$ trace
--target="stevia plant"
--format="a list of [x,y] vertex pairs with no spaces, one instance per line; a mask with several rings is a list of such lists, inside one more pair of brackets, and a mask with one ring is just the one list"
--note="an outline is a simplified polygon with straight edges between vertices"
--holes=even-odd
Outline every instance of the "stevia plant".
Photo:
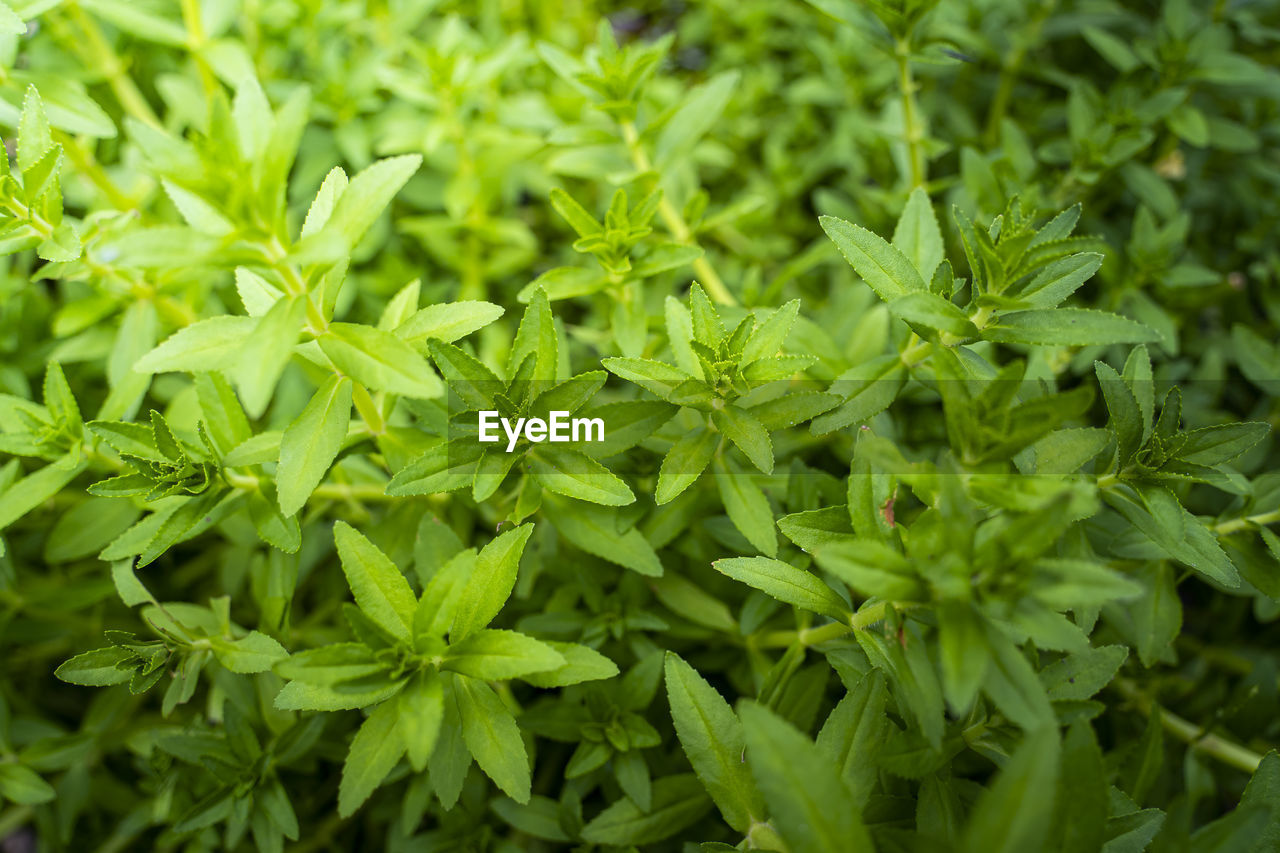
[[[0,841],[8,850],[652,850],[1269,851],[1280,845],[1280,538],[1275,458],[1280,107],[1277,3],[1058,3],[802,0],[676,4],[4,0],[0,9],[0,653]],[[562,442],[545,427],[559,416],[601,425]],[[486,439],[485,419],[519,427]]]

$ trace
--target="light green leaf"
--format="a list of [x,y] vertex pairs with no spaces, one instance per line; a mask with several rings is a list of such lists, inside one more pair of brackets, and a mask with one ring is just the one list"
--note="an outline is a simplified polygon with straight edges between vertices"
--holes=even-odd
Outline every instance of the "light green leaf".
[[317,340],[321,348],[339,370],[370,389],[420,399],[436,397],[443,393],[444,386],[427,361],[399,337],[366,325],[333,322]]
[[379,705],[361,726],[353,740],[344,763],[339,791],[338,812],[343,817],[352,815],[382,782],[395,766],[406,750],[398,729],[400,708],[397,702],[387,701]]
[[857,810],[851,807],[849,794],[834,763],[803,734],[790,724],[755,702],[744,702],[739,707],[747,744],[746,756],[779,833],[794,853],[816,853],[839,850],[855,853],[869,853],[875,848]]
[[301,508],[321,481],[336,457],[346,436],[351,414],[352,384],[349,378],[334,375],[316,393],[300,415],[286,429],[281,439],[277,472],[278,496],[282,513],[291,517]]
[[1046,726],[1027,734],[1018,748],[991,785],[978,800],[963,839],[963,850],[967,853],[1021,853],[1025,851],[1043,849],[1053,813],[1060,749],[1056,726]]
[[514,588],[521,557],[534,525],[526,524],[503,533],[483,547],[476,560],[475,568],[458,598],[455,615],[449,632],[451,641],[455,643],[487,626],[500,611]]
[[428,671],[417,675],[399,695],[398,729],[400,737],[405,746],[408,758],[415,771],[420,773],[426,769],[428,760],[437,743],[444,717],[444,701],[442,679],[437,673]]
[[386,555],[364,536],[344,521],[335,523],[334,536],[341,564],[358,607],[368,616],[392,634],[408,641],[412,636],[417,599],[403,574]]
[[768,432],[751,414],[733,404],[729,404],[723,408],[713,409],[712,418],[717,427],[757,468],[766,473],[772,473],[774,462],[773,446]]
[[737,86],[740,76],[737,71],[725,71],[690,90],[672,116],[665,124],[654,148],[655,162],[659,165],[670,162],[671,158],[689,149],[703,136],[715,126]]
[[1071,308],[1036,309],[999,314],[995,322],[983,327],[982,338],[994,342],[1046,346],[1080,346],[1151,342],[1159,339],[1157,333],[1143,324],[1119,315],[1089,309]]
[[486,629],[474,633],[448,647],[440,667],[469,677],[490,681],[504,680],[556,669],[566,664],[565,659],[549,645],[526,635],[514,631]]
[[480,767],[506,794],[518,803],[527,803],[530,798],[531,779],[527,753],[515,720],[491,687],[479,680],[456,676],[453,690],[461,723],[463,738],[468,749]]
[[0,764],[0,798],[8,800],[21,806],[28,805],[36,805],[49,802],[56,798],[56,790],[30,768],[18,763],[5,762]]
[[223,369],[234,365],[240,358],[247,342],[257,326],[253,318],[227,315],[202,320],[181,329],[154,348],[135,363],[132,369],[141,373],[154,373],[175,371],[204,372]]
[[650,808],[643,812],[628,796],[617,800],[589,822],[582,830],[582,839],[595,844],[626,846],[651,844],[667,839],[687,828],[708,810],[710,803],[697,778],[691,774],[681,774],[658,779],[653,783]]
[[623,524],[614,508],[572,501],[546,496],[543,500],[556,511],[548,514],[551,522],[562,536],[575,546],[589,553],[650,577],[660,577],[663,573],[663,567],[653,547],[637,528]]
[[301,263],[310,263],[336,260],[348,254],[404,185],[420,167],[423,158],[417,154],[407,154],[381,160],[359,172],[341,192],[322,228],[310,234],[297,244],[293,253],[294,261]]
[[761,488],[744,472],[718,465],[715,474],[716,484],[726,513],[742,535],[761,552],[770,557],[777,557],[777,539],[772,509]]
[[938,265],[943,259],[945,247],[938,221],[927,192],[921,187],[916,187],[912,191],[895,227],[892,245],[908,258],[923,281],[929,281]]
[[729,825],[743,834],[764,815],[764,804],[748,768],[742,761],[745,743],[742,725],[726,701],[690,666],[673,652],[667,652],[665,660],[666,690],[677,735],[696,773]]
[[491,303],[479,301],[463,301],[453,303],[428,306],[414,313],[395,328],[394,335],[426,353],[426,340],[431,339],[452,343],[490,324],[503,315],[505,309]]
[[600,463],[576,450],[546,446],[540,446],[529,454],[529,471],[534,480],[547,490],[583,501],[610,506],[626,505],[635,502],[635,496],[625,482]]
[[288,652],[278,641],[257,631],[252,631],[247,636],[235,641],[217,640],[213,642],[214,654],[218,661],[231,672],[245,674],[266,672],[276,663],[288,657]]
[[608,679],[617,675],[619,671],[617,665],[610,659],[591,648],[577,643],[546,641],[546,645],[558,653],[564,660],[563,664],[553,669],[521,676],[522,680],[535,686],[547,689],[572,685],[588,681]]
[[848,605],[834,591],[815,575],[778,560],[766,557],[725,558],[712,563],[713,567],[723,574],[761,591],[782,602],[829,617],[841,622],[847,622],[851,615]]
[[254,330],[242,347],[242,353],[234,371],[234,376],[244,408],[248,416],[255,419],[262,416],[270,402],[277,383],[288,363],[305,318],[306,304],[304,296],[291,296],[276,301],[257,322]]
[[655,503],[662,505],[674,499],[697,480],[710,462],[720,441],[720,436],[703,426],[684,434],[670,449],[661,463],[655,494]]
[[859,276],[887,303],[908,293],[927,291],[926,282],[914,265],[902,252],[869,230],[832,216],[823,216],[819,219],[824,230]]

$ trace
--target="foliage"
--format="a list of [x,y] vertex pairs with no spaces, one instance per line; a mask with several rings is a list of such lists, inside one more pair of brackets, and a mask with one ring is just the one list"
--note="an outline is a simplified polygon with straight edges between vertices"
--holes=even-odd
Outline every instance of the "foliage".
[[[1280,307],[1280,3],[823,0],[594,3],[4,0],[0,4],[0,453],[0,841],[47,850],[601,849],[835,851],[1265,851],[1280,845],[1280,538],[1276,451]],[[604,423],[602,441],[482,443],[479,412],[528,424],[560,412]]]

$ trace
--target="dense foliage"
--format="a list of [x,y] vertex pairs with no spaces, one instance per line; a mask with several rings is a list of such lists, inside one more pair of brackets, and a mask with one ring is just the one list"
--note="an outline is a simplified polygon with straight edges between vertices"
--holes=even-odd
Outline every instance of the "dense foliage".
[[[1275,851],[1280,843],[1280,537],[1280,477],[1271,426],[1280,414],[1280,4],[1273,0],[810,0],[595,3],[504,0],[5,0],[0,3],[0,248],[0,840],[7,850],[489,850],[626,848],[790,851]],[[558,411],[604,422],[604,441],[482,443],[476,424],[482,411],[525,422]]]

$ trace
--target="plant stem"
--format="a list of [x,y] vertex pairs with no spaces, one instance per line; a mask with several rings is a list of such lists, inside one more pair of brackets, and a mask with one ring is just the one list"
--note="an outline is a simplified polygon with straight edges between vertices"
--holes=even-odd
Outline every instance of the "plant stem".
[[896,44],[895,57],[898,69],[898,82],[902,104],[902,112],[909,171],[910,190],[924,186],[927,178],[927,165],[923,144],[925,137],[923,126],[920,121],[915,92],[916,87],[910,66],[910,57],[911,45],[908,39],[899,39]]
[[1148,717],[1153,713],[1158,713],[1164,729],[1187,744],[1189,748],[1203,752],[1231,766],[1251,774],[1256,771],[1263,757],[1258,753],[1215,734],[1211,733],[1162,707],[1140,689],[1135,682],[1126,678],[1118,678],[1112,684],[1118,692],[1134,703],[1140,712]]
[[848,623],[834,622],[814,628],[807,628],[796,631],[775,631],[764,634],[757,645],[764,647],[784,647],[799,643],[806,646],[811,646],[842,637],[857,631],[867,630],[870,626],[886,618],[890,610],[908,609],[913,605],[886,601],[882,601],[864,607],[852,616]]
[[367,425],[372,435],[377,436],[385,432],[386,428],[385,422],[378,407],[364,385],[358,382],[353,382],[353,401],[357,410]]
[[197,66],[206,95],[212,95],[217,89],[216,79],[202,53],[206,38],[203,29],[198,0],[181,0],[181,8],[184,25],[188,33],[188,47]]
[[33,817],[34,811],[32,807],[23,805],[13,807],[0,814],[0,841],[26,824]]
[[[694,271],[712,299],[721,304],[736,305],[736,300],[705,255],[692,262]],[[698,244],[691,230],[681,214],[664,194],[659,203],[659,213],[676,242],[693,245]],[[633,122],[625,121],[621,123],[622,134],[629,154],[636,169],[643,173],[651,172],[653,167]]]
[[1036,43],[1044,23],[1057,5],[1057,0],[1042,0],[1028,24],[1014,39],[1008,55],[1003,63],[996,92],[989,109],[985,132],[985,140],[988,146],[994,146],[999,136],[1000,128],[1008,108],[1014,86],[1029,46]]
[[1228,535],[1248,528],[1253,525],[1262,526],[1280,521],[1280,509],[1269,512],[1230,520],[1219,523],[1214,526],[1214,531],[1219,535]]
[[83,34],[79,52],[87,58],[91,67],[95,67],[102,72],[121,106],[125,112],[136,119],[159,129],[161,123],[110,44],[103,35],[93,18],[85,13],[78,3],[72,2],[66,6],[67,13]]
[[60,144],[70,159],[78,168],[104,195],[118,210],[127,211],[136,208],[136,202],[123,193],[105,172],[92,153],[86,150],[75,137],[61,130],[53,129],[52,134],[54,141]]

